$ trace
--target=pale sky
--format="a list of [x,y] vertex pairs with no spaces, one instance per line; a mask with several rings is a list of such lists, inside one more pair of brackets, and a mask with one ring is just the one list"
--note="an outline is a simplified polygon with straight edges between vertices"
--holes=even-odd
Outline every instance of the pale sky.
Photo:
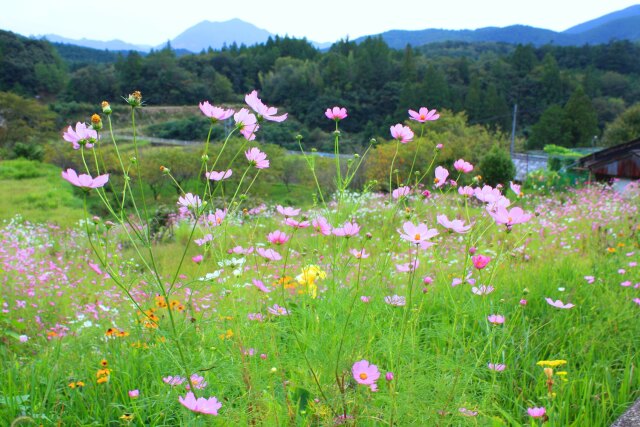
[[521,24],[559,31],[612,12],[640,3],[640,0],[541,0],[533,1],[503,0],[386,1],[376,0],[311,1],[299,0],[235,0],[224,2],[216,0],[106,0],[98,1],[64,0],[0,0],[0,29],[12,31],[24,35],[54,34],[73,39],[85,38],[104,41],[117,39],[136,44],[158,45],[171,39],[202,20],[221,21],[238,18],[276,34],[304,37],[317,42],[332,42],[348,36],[352,39],[393,29],[416,30],[430,28],[455,29],[473,29],[490,26],[502,27],[515,24]]

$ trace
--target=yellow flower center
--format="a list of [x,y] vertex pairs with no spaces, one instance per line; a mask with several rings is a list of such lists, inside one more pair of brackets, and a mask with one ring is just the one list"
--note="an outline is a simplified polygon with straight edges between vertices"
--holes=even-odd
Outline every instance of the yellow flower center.
[[364,373],[360,373],[359,376],[361,380],[366,380],[368,378],[367,374],[363,372]]
[[417,240],[421,240],[421,236],[420,234],[416,234],[414,237],[414,240],[419,241]]

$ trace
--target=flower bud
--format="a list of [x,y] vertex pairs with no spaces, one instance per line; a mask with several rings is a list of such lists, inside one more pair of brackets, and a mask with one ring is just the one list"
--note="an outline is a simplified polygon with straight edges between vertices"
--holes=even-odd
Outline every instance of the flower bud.
[[112,113],[112,110],[109,103],[110,102],[104,101],[101,104],[102,110],[104,114],[109,115]]
[[140,91],[134,91],[133,93],[129,94],[128,98],[126,98],[126,102],[133,108],[141,107],[142,103],[142,96]]
[[385,376],[385,379],[388,381],[392,381],[394,378],[394,374],[391,372],[387,372]]
[[99,131],[101,130],[103,126],[102,121],[99,115],[97,114],[93,114],[91,117],[91,126],[93,130]]

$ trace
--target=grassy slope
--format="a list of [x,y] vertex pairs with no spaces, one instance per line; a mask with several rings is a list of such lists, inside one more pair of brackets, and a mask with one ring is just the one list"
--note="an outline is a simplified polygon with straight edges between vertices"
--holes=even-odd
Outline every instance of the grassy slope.
[[74,194],[74,189],[60,177],[60,169],[54,166],[26,160],[19,159],[0,162],[0,219],[7,220],[19,214],[25,219],[35,222],[51,222],[59,224],[72,224],[84,217],[81,199]]

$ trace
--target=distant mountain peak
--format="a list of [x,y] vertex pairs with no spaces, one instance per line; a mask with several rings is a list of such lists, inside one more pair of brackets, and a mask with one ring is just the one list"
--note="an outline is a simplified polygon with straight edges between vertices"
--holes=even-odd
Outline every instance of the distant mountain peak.
[[619,19],[622,19],[636,16],[640,16],[640,4],[634,5],[621,10],[610,13],[586,22],[579,24],[568,29],[562,32],[568,34],[577,34],[591,30],[597,27]]

